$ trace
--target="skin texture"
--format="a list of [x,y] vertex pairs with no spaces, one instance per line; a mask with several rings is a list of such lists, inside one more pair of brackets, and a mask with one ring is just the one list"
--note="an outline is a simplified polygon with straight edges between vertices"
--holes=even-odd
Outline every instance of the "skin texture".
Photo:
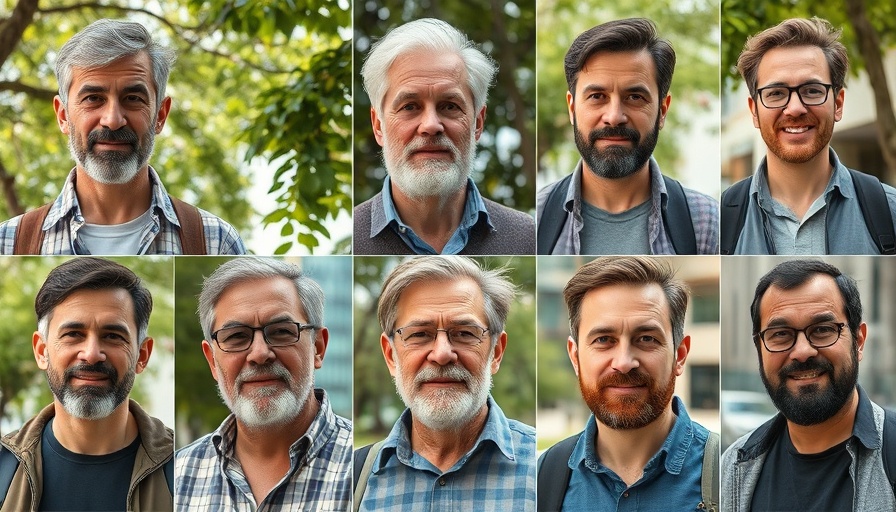
[[[637,136],[640,144],[664,126],[665,116],[671,102],[671,95],[660,98],[652,56],[646,50],[627,52],[599,52],[588,58],[579,74],[574,97],[569,91],[566,96],[570,121],[582,141],[587,141],[598,159],[606,159],[613,155],[633,152],[636,145],[629,137]],[[583,193],[586,201],[604,210],[617,214],[644,202],[649,196],[649,173],[646,159],[636,168],[624,175],[608,177],[590,167],[586,157],[584,166],[589,172],[583,173]],[[599,130],[609,129],[619,132],[600,135]],[[591,133],[599,137],[591,143]],[[631,136],[623,135],[624,130],[630,130]],[[647,156],[653,151],[650,146]]]
[[[821,321],[847,322],[843,298],[833,278],[820,273],[798,287],[786,291],[773,285],[767,290],[760,303],[760,330],[770,327],[785,326],[800,328]],[[830,363],[838,376],[843,374],[852,362],[852,336],[845,326],[842,336],[834,345],[820,349],[811,346],[803,333],[799,334],[795,345],[790,351],[770,353],[760,344],[759,353],[762,370],[769,385],[775,387],[783,385],[793,395],[804,393],[817,394],[831,387],[832,382],[830,372],[801,371],[787,372],[783,380],[779,374],[787,365],[815,360]],[[853,389],[843,407],[827,420],[814,425],[804,426],[788,420],[789,431],[795,447],[802,453],[818,453],[847,439],[851,434],[858,402],[858,391]],[[856,364],[862,360],[867,328],[863,322],[859,327],[855,338],[856,348]]]
[[[105,364],[114,368],[120,382],[129,374],[141,374],[148,362],[153,349],[153,340],[149,337],[141,344],[138,338],[133,301],[129,293],[123,289],[84,290],[75,291],[53,309],[50,315],[46,338],[38,331],[32,337],[34,357],[40,369],[55,374],[51,377],[62,381],[64,370],[81,365]],[[53,432],[62,445],[73,452],[91,455],[107,454],[124,448],[137,437],[136,421],[129,413],[127,399],[120,403],[107,417],[93,420],[80,419],[69,414],[61,404],[58,397],[54,397],[55,413]],[[76,389],[90,386],[112,388],[108,377],[99,372],[77,371],[65,382]]]
[[[426,348],[405,348],[398,334],[392,343],[384,332],[380,338],[384,357],[391,375],[396,379],[406,379],[402,385],[411,392],[409,398],[434,401],[446,400],[446,407],[452,400],[445,393],[468,393],[470,384],[446,379],[434,379],[416,386],[411,379],[424,369],[459,366],[475,376],[487,371],[492,375],[498,372],[506,344],[506,333],[501,332],[494,347],[486,340],[474,347],[456,348],[449,342],[445,333],[440,332],[435,341]],[[398,302],[396,324],[399,328],[412,324],[426,324],[441,328],[454,325],[472,323],[485,327],[488,325],[484,309],[484,299],[478,286],[470,277],[447,281],[418,281],[403,291]],[[484,426],[488,410],[484,400],[473,412],[463,428],[446,430],[429,428],[414,417],[412,423],[411,445],[415,450],[439,468],[448,469],[470,449]]]

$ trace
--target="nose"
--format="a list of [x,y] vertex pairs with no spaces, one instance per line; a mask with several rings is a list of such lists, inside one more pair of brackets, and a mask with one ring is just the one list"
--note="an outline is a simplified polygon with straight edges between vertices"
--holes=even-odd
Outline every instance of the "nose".
[[795,91],[790,91],[790,95],[787,103],[784,109],[785,114],[792,117],[797,117],[807,112],[807,107],[803,104],[798,92],[794,90]]
[[261,365],[272,361],[276,356],[273,351],[273,350],[264,339],[263,333],[260,329],[253,332],[253,341],[247,353],[247,360],[251,363]]
[[432,342],[432,346],[428,354],[427,359],[437,365],[442,366],[455,363],[458,358],[457,353],[449,340],[446,332],[442,331],[437,331],[436,339]]
[[804,332],[799,332],[795,335],[797,336],[794,346],[791,349],[789,355],[790,359],[803,362],[818,354],[818,349],[812,346],[809,341]]
[[90,334],[86,338],[79,353],[79,359],[88,364],[93,364],[107,360],[106,359],[106,355],[102,347],[101,342],[98,336],[94,334]]
[[114,98],[110,98],[106,103],[103,109],[102,116],[100,121],[102,126],[110,130],[116,130],[126,125],[127,123],[120,102]]
[[606,105],[601,119],[604,125],[615,126],[626,124],[628,120],[620,98],[612,98]]
[[637,358],[633,354],[628,344],[624,343],[619,343],[614,354],[613,353],[612,365],[613,369],[621,373],[627,373],[632,370],[638,368],[640,364]]
[[427,106],[422,109],[421,114],[420,122],[418,126],[418,134],[424,136],[435,136],[444,132],[444,126],[437,110],[435,107]]

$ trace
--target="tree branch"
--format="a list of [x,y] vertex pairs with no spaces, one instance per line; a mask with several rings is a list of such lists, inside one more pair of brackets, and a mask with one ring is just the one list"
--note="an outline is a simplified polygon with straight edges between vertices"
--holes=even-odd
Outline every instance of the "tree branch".
[[57,93],[57,90],[44,89],[35,87],[16,81],[0,81],[0,91],[9,91],[17,93],[23,93],[36,99],[52,101]]
[[7,211],[10,218],[18,215],[24,213],[24,211],[18,199],[18,196],[15,189],[14,176],[10,175],[2,161],[0,161],[0,186],[3,190],[3,195],[5,196],[6,200]]
[[27,27],[31,25],[35,13],[38,7],[38,0],[19,0],[14,9],[10,17],[6,19],[0,27],[0,68],[4,64],[21,40],[23,34]]

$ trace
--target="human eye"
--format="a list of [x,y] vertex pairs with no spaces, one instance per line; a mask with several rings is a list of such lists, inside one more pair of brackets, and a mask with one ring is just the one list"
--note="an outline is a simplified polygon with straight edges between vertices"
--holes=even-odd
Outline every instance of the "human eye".
[[762,96],[766,99],[776,100],[784,97],[788,93],[787,89],[778,87],[774,87],[762,90]]
[[607,335],[598,335],[591,339],[590,344],[596,346],[600,347],[604,347],[609,346],[613,344],[614,340],[611,336]]
[[788,342],[794,335],[793,329],[788,327],[773,327],[765,330],[764,339],[771,342]]
[[87,104],[89,105],[102,103],[103,97],[97,94],[90,94],[81,98],[81,103]]
[[827,89],[823,85],[815,83],[807,84],[800,87],[800,92],[801,96],[811,98],[819,98],[825,95]]
[[81,339],[84,337],[83,332],[75,330],[71,330],[67,331],[63,331],[60,335],[59,338],[64,341],[76,341]]
[[597,101],[601,101],[605,99],[607,97],[605,93],[598,91],[590,93],[586,97],[586,99]]
[[655,337],[651,335],[641,335],[636,338],[636,342],[640,344],[650,344],[652,345],[661,344],[660,340]]
[[219,331],[218,337],[219,341],[230,344],[242,343],[251,337],[247,329],[237,328],[235,329],[228,329],[223,331]]
[[464,326],[450,329],[450,335],[451,341],[463,344],[475,344],[481,341],[479,333],[482,331],[474,327]]
[[811,337],[818,339],[828,339],[833,336],[836,336],[839,332],[839,325],[832,323],[821,323],[807,328]]
[[398,109],[399,112],[409,112],[413,111],[417,109],[417,105],[414,103],[406,103],[399,106]]

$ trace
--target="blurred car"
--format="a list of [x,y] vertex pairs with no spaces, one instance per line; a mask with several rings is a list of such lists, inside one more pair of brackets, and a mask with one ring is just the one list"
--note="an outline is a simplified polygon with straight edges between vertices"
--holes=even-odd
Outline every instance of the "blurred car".
[[722,446],[726,448],[740,437],[754,429],[773,417],[777,412],[766,393],[747,391],[730,391],[722,390],[721,399],[721,436]]

